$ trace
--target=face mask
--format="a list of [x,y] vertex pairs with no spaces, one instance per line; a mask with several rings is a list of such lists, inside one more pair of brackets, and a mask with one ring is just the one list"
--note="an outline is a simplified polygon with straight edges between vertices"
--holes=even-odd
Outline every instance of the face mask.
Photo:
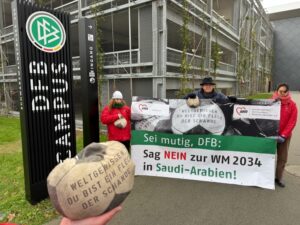
[[113,104],[113,108],[121,108],[125,105],[124,104],[123,102],[117,103],[116,102]]

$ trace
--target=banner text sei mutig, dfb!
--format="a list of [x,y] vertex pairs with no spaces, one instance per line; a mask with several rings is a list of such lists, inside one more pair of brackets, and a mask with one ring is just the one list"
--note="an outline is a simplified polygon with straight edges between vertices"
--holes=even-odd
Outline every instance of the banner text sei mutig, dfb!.
[[[158,137],[158,135],[151,135],[147,133],[145,133],[144,136],[144,143],[149,143],[158,144],[175,146],[180,147],[195,147],[193,146],[194,144],[190,139],[183,137],[185,136],[177,137]],[[198,147],[207,147],[220,148],[221,146],[221,141],[215,138],[207,137],[199,137],[196,144],[197,144]]]

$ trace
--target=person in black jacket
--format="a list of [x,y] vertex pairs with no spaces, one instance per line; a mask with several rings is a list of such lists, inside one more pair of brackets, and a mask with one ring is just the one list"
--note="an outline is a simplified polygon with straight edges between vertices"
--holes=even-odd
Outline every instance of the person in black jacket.
[[200,99],[205,99],[220,100],[226,100],[228,99],[223,93],[215,91],[215,85],[216,85],[211,77],[205,77],[200,85],[201,85],[201,89],[198,91],[191,93],[184,97],[186,99],[192,98],[192,99],[197,97]]

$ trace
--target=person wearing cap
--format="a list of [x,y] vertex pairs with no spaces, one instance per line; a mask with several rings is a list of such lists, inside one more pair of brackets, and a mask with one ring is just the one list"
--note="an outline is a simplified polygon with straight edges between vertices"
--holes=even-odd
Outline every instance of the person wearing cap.
[[127,106],[125,101],[124,101],[122,93],[119,91],[115,91],[112,96],[112,98],[109,102],[107,106],[105,106],[101,114],[100,118],[102,123],[107,125],[107,128],[108,140],[112,140],[122,142],[126,147],[129,152],[130,150],[131,128],[131,109]]
[[211,77],[205,77],[200,85],[201,87],[201,89],[199,91],[191,93],[186,96],[185,95],[185,99],[189,99],[189,98],[193,99],[197,97],[200,99],[208,99],[217,100],[227,100],[227,98],[223,93],[215,91],[215,85],[216,85]]

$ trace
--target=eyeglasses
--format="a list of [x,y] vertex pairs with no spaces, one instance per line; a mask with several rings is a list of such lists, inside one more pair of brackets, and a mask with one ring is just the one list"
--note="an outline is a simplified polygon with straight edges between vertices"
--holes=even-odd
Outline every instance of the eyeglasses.
[[278,92],[282,94],[285,94],[289,91],[285,90],[284,91],[282,90],[278,90]]

